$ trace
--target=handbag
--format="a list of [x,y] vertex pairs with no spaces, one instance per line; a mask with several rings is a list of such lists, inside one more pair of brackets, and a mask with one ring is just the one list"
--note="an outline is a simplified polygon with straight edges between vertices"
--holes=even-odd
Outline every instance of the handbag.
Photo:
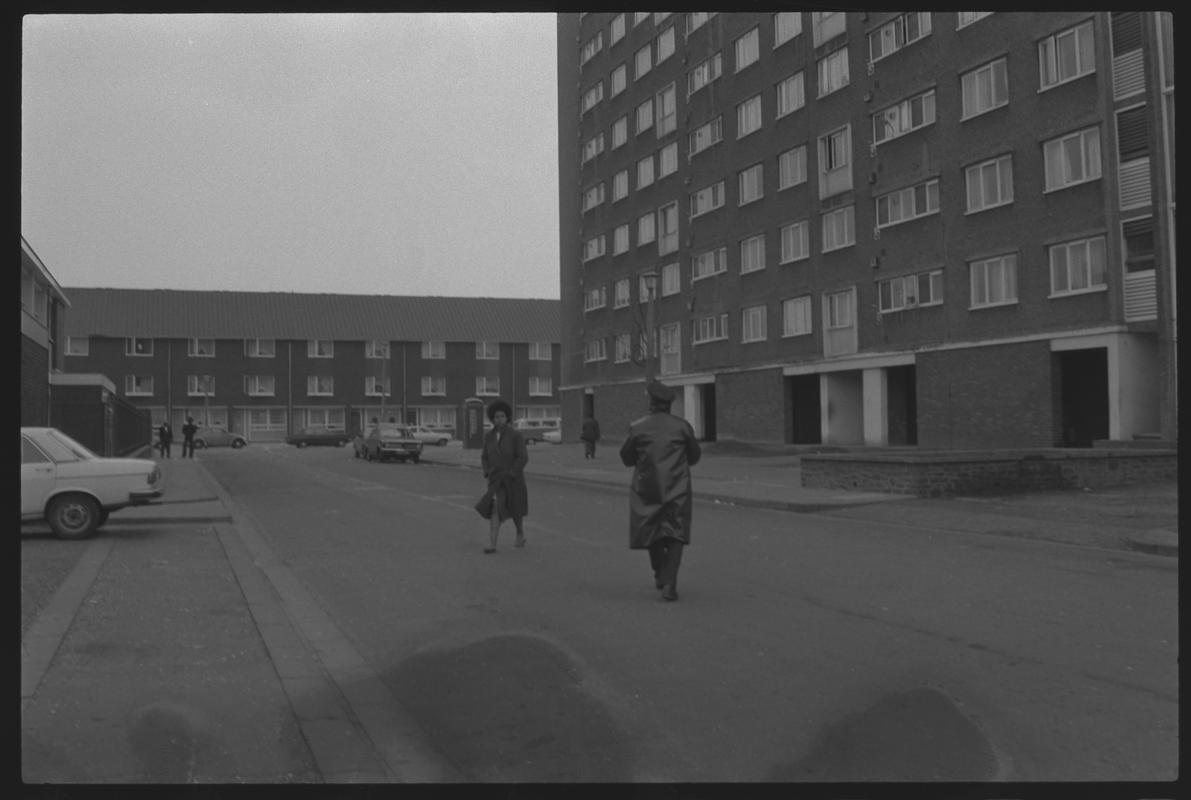
[[489,519],[493,512],[495,500],[492,492],[488,491],[475,503],[474,507],[478,514],[485,519]]

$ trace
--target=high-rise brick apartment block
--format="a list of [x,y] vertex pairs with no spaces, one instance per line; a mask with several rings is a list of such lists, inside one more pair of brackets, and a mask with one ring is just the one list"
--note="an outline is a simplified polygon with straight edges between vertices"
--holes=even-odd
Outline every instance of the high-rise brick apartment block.
[[593,411],[609,433],[643,412],[646,369],[681,390],[676,408],[707,439],[964,448],[1074,446],[1151,434],[1176,438],[1173,53],[1171,14],[1148,12],[937,12],[591,13],[559,15],[561,398],[566,438],[573,438],[582,415]]

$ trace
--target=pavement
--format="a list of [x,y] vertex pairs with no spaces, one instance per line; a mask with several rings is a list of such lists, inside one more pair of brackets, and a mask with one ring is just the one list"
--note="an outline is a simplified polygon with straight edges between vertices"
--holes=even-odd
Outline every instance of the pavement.
[[[86,542],[59,542],[39,533],[22,548],[22,776],[27,783],[256,782],[334,783],[453,782],[463,780],[453,766],[420,744],[425,739],[348,642],[333,638],[334,627],[286,566],[277,559],[204,466],[201,450],[196,459],[160,459],[167,486],[163,503],[116,511],[106,531]],[[1093,491],[1067,491],[946,499],[804,488],[800,485],[799,452],[793,447],[708,443],[692,474],[697,504],[732,504],[922,529],[1035,539],[1177,558],[1177,482]],[[595,459],[585,459],[581,443],[532,445],[526,472],[531,492],[546,492],[555,481],[577,483],[625,494],[630,474],[611,443],[598,446]],[[455,444],[426,447],[424,468],[479,470],[479,452]],[[70,551],[72,558],[40,598],[25,590],[36,582],[36,554]],[[121,587],[132,572],[162,584],[149,590],[171,600],[146,610],[144,593]],[[126,743],[93,731],[107,719],[129,729]],[[235,697],[252,701],[211,708],[233,685]],[[211,639],[221,644],[210,654],[201,648]]]

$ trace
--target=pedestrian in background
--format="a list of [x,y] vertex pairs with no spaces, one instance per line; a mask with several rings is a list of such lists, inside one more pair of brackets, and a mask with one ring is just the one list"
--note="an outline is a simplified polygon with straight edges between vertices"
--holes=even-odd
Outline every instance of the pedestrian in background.
[[596,444],[600,438],[600,430],[598,422],[593,416],[589,416],[582,422],[582,430],[580,438],[584,442],[585,454],[585,458],[595,458]]
[[528,512],[528,492],[523,470],[528,461],[528,454],[523,435],[508,424],[513,410],[504,400],[496,400],[489,405],[486,413],[493,426],[485,435],[481,459],[483,473],[488,482],[488,490],[482,502],[489,508],[489,546],[484,549],[485,553],[496,553],[498,533],[501,523],[510,518],[514,521],[516,532],[515,546],[519,548],[525,545],[523,521]]
[[195,445],[194,438],[198,429],[194,422],[192,417],[186,416],[186,423],[182,426],[183,444],[182,458],[188,457],[193,458]]
[[693,497],[690,469],[700,458],[701,450],[690,423],[669,413],[674,397],[674,391],[657,381],[651,381],[646,388],[649,399],[649,413],[630,424],[628,435],[620,451],[623,465],[635,467],[630,492],[630,549],[648,549],[656,587],[662,591],[662,600],[677,601],[677,577],[684,547],[690,543]]
[[171,458],[171,448],[173,436],[171,427],[168,421],[164,421],[158,428],[159,445],[160,455],[166,458]]

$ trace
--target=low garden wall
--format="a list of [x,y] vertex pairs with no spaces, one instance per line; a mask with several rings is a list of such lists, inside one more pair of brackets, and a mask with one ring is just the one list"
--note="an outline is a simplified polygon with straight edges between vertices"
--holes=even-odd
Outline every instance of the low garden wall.
[[896,493],[925,497],[1081,488],[1100,488],[1177,479],[1177,450],[1098,449],[1065,449],[976,451],[942,451],[889,454],[866,452],[801,455],[801,485],[806,488],[814,488]]

